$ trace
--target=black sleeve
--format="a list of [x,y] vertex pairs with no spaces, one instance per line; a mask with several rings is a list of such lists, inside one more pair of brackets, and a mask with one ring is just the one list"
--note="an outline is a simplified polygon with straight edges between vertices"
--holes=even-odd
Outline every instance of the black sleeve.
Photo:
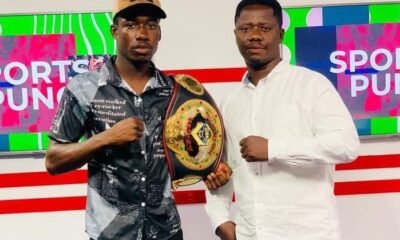
[[49,134],[49,138],[57,142],[63,143],[78,142],[81,137],[83,136],[86,117],[85,111],[83,109],[78,100],[71,91],[67,88],[65,88],[58,109],[51,126]]

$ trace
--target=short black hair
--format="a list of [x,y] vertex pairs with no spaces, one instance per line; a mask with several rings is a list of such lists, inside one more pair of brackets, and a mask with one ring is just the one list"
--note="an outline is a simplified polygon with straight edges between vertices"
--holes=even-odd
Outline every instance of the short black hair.
[[241,13],[244,8],[250,5],[264,5],[273,9],[273,14],[277,19],[280,27],[282,27],[283,20],[282,13],[282,8],[279,2],[275,0],[242,0],[237,6],[235,14],[234,22],[236,23]]

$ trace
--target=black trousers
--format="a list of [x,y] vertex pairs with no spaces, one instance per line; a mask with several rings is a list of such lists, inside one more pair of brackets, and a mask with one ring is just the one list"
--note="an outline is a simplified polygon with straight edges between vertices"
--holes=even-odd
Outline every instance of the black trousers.
[[[178,232],[171,238],[168,240],[183,240],[183,233],[181,229],[179,232]],[[91,237],[90,240],[93,240]]]

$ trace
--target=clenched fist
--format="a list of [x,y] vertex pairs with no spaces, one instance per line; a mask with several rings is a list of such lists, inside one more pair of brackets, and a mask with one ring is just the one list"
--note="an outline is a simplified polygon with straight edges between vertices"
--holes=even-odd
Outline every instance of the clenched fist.
[[121,145],[137,141],[142,137],[144,129],[144,123],[141,119],[132,117],[131,118],[127,118],[118,122],[113,126],[105,131],[106,135],[106,137],[108,140],[110,145]]
[[242,156],[245,160],[249,162],[260,161],[268,161],[268,139],[258,136],[249,136],[245,138],[244,138],[240,141],[241,151]]
[[229,181],[231,174],[232,176],[232,172],[231,168],[226,164],[227,163],[221,162],[218,166],[214,173],[209,174],[205,180],[205,183],[208,189],[211,190],[215,190],[224,185]]

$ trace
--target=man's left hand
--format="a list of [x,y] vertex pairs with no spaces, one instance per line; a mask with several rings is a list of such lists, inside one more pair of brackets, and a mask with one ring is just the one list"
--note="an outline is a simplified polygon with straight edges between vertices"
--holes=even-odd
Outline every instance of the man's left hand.
[[227,163],[221,162],[218,166],[215,172],[213,172],[207,176],[206,180],[205,178],[205,183],[208,189],[211,190],[215,190],[224,185],[228,182],[232,173],[232,172],[231,168],[226,164]]

